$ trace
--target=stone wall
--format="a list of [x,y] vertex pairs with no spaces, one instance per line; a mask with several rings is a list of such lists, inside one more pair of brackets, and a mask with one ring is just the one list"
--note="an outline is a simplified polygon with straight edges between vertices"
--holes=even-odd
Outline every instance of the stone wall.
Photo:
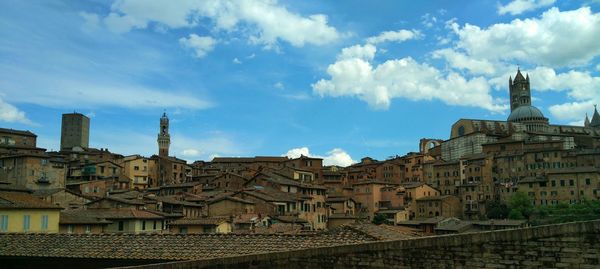
[[218,269],[241,268],[284,268],[288,269],[313,268],[515,268],[600,268],[600,221],[587,221],[519,229],[421,238],[415,239],[369,243],[283,252],[194,261],[176,262],[138,266],[129,268],[159,268],[164,269],[203,268]]

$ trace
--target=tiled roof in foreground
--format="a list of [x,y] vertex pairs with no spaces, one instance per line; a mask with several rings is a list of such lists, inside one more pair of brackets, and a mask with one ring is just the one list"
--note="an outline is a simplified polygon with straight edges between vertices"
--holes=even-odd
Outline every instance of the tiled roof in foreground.
[[86,258],[109,259],[145,259],[168,260],[183,260],[200,259],[284,251],[360,243],[376,241],[374,237],[346,228],[324,233],[301,235],[229,234],[215,235],[142,235],[120,234],[88,235],[62,234],[0,234],[0,256],[35,257]]

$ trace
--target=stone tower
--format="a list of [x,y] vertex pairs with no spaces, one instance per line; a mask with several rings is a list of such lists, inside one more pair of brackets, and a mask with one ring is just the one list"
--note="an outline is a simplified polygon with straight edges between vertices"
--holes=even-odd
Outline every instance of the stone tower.
[[514,82],[510,76],[509,80],[510,102],[511,112],[520,106],[531,106],[531,96],[529,76],[527,75],[525,79],[521,73],[519,68],[514,80]]
[[73,112],[75,113],[67,113],[62,115],[61,138],[61,150],[71,150],[75,147],[79,147],[85,149],[89,148],[89,137],[90,119],[86,116],[80,113]]
[[161,118],[160,119],[160,131],[158,135],[158,139],[157,139],[159,150],[159,156],[164,157],[168,157],[169,155],[170,140],[169,129],[169,120],[165,112]]

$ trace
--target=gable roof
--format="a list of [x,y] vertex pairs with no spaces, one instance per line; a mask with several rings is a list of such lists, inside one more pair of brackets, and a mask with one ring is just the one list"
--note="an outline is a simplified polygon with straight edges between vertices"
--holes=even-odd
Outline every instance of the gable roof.
[[49,203],[43,200],[28,193],[22,192],[10,192],[0,191],[0,209],[62,209],[62,207]]
[[118,209],[114,208],[109,209],[84,209],[78,214],[84,215],[90,217],[101,218],[109,220],[114,219],[163,219],[163,216],[147,211],[129,208],[120,208]]
[[207,218],[184,218],[180,219],[170,222],[170,225],[178,226],[179,225],[192,225],[211,226],[216,226],[221,224],[225,222],[232,222],[228,219],[230,218],[209,217]]
[[104,218],[90,214],[89,210],[68,210],[60,212],[60,219],[59,223],[62,224],[108,224],[113,223]]

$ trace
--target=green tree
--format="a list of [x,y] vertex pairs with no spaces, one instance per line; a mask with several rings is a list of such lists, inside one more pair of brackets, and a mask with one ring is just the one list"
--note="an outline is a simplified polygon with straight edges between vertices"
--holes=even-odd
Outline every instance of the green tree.
[[516,209],[511,209],[509,215],[508,213],[508,218],[511,219],[518,220],[525,219],[525,218],[520,210]]
[[486,204],[487,218],[490,219],[504,219],[508,217],[510,210],[507,205],[503,202],[498,200],[491,200],[493,201],[488,201]]
[[381,214],[376,214],[373,219],[372,222],[374,224],[378,225],[383,224],[387,222],[385,215]]
[[531,201],[527,194],[523,192],[515,192],[511,197],[509,202],[509,206],[511,210],[509,214],[509,218],[511,218],[511,213],[515,217],[519,215],[515,212],[515,213],[511,212],[514,210],[519,211],[519,212],[523,218],[528,219],[532,213],[533,209],[533,204],[532,206]]

